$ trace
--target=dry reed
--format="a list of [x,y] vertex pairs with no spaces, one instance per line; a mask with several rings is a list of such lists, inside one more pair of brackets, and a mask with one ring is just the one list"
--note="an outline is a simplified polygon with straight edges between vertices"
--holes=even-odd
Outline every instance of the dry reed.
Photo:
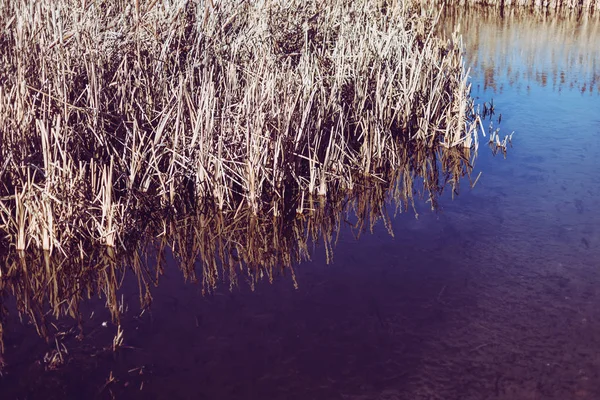
[[435,36],[436,11],[415,1],[232,1],[153,0],[144,2],[67,0],[53,1],[0,0],[0,86],[0,229],[5,243],[19,250],[36,248],[70,254],[92,243],[120,247],[156,213],[184,214],[195,208],[207,207],[225,211],[247,208],[255,215],[270,214],[276,218],[287,201],[351,189],[363,178],[385,179],[389,172],[403,168],[404,158],[416,149],[457,148],[476,149],[478,127],[457,36],[445,41]]

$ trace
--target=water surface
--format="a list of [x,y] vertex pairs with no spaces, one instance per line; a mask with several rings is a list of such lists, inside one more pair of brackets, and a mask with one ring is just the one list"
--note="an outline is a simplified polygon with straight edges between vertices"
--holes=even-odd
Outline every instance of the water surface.
[[[524,13],[484,14],[474,11],[446,15],[445,24],[461,26],[474,96],[494,106],[496,114],[484,123],[487,131],[501,127],[501,135],[515,132],[506,159],[482,146],[474,169],[483,173],[473,190],[462,184],[460,194],[452,199],[449,191],[440,199],[438,212],[431,212],[427,203],[416,202],[417,219],[412,211],[390,219],[393,237],[381,219],[371,232],[351,225],[358,219],[356,210],[341,219],[331,244],[306,245],[312,259],[269,279],[247,281],[242,274],[237,286],[220,285],[208,293],[202,277],[184,276],[176,264],[182,255],[167,251],[159,286],[152,285],[156,264],[146,274],[153,305],[140,315],[137,277],[126,274],[119,304],[123,305],[124,347],[116,353],[91,350],[100,343],[111,344],[116,328],[102,300],[82,303],[87,340],[73,341],[73,360],[55,371],[46,371],[40,356],[53,347],[40,341],[33,326],[22,326],[12,312],[5,329],[6,358],[13,362],[0,383],[4,398],[109,398],[236,399],[240,398],[307,399],[600,399],[600,214],[597,209],[600,187],[597,163],[600,155],[600,29],[598,18],[532,16]],[[12,310],[15,301],[7,296],[5,306]],[[87,357],[77,359],[78,350]]]

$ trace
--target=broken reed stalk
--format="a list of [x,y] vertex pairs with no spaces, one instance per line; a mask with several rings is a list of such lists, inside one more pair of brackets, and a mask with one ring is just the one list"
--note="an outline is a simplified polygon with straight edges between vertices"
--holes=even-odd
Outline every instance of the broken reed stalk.
[[87,241],[113,246],[124,243],[124,236],[144,225],[150,211],[181,212],[191,206],[213,205],[224,211],[248,206],[254,214],[279,212],[281,205],[296,195],[325,195],[338,188],[351,189],[361,176],[381,177],[389,170],[399,169],[405,148],[472,147],[477,128],[458,37],[442,40],[434,34],[438,12],[417,1],[284,0],[248,2],[187,0],[136,2],[133,9],[129,1],[42,0],[34,3],[23,0],[0,0],[1,48],[0,65],[0,230],[6,240],[20,250],[33,247],[66,252]]

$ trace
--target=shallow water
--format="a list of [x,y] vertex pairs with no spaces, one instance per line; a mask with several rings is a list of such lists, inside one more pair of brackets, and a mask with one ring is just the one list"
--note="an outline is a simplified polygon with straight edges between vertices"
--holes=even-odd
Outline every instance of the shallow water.
[[[87,338],[70,350],[74,359],[56,371],[45,371],[39,356],[53,346],[41,342],[33,327],[19,324],[13,312],[5,328],[6,359],[12,362],[0,384],[3,398],[111,398],[234,399],[600,399],[600,230],[600,213],[596,210],[600,189],[597,161],[600,157],[600,46],[599,19],[532,17],[524,15],[484,16],[475,12],[445,17],[449,24],[461,23],[475,97],[495,105],[494,130],[500,118],[501,135],[516,131],[506,159],[481,146],[475,169],[483,173],[473,190],[463,184],[459,197],[443,196],[438,213],[430,212],[426,204],[418,204],[419,219],[409,212],[392,219],[393,238],[381,222],[357,241],[354,230],[343,226],[330,265],[322,245],[313,248],[313,258],[269,282],[264,278],[252,289],[243,281],[231,290],[222,284],[213,294],[202,296],[202,285],[187,283],[170,253],[159,286],[151,288],[154,300],[151,308],[140,316],[136,279],[131,273],[120,295],[129,309],[124,311],[125,346],[118,353],[102,352],[77,360],[77,352],[90,355],[94,343],[111,343],[116,330],[102,299],[82,304],[83,315],[95,314],[84,322]],[[5,304],[10,309],[15,306],[8,297]],[[116,380],[105,385],[111,373]]]

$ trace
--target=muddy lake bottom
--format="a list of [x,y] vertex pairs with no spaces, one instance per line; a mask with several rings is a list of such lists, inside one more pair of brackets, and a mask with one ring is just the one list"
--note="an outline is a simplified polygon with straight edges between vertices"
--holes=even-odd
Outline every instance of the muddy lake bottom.
[[[496,59],[467,60],[472,64],[473,95],[482,102],[492,98],[502,117],[502,133],[516,132],[507,159],[481,148],[475,167],[483,174],[473,190],[466,183],[457,197],[444,196],[436,213],[429,210],[427,204],[417,204],[418,219],[410,212],[393,218],[393,238],[381,224],[356,239],[350,226],[342,230],[331,264],[327,264],[323,246],[315,246],[312,261],[295,266],[296,290],[289,272],[269,283],[265,278],[253,291],[243,281],[231,290],[223,285],[215,293],[203,296],[199,285],[186,283],[172,256],[158,287],[151,289],[154,299],[151,309],[139,317],[138,293],[134,275],[128,276],[122,290],[123,302],[130,308],[123,314],[124,347],[115,353],[108,349],[116,330],[101,298],[82,304],[83,315],[94,316],[84,321],[85,338],[68,340],[69,361],[56,371],[46,371],[42,357],[52,346],[41,341],[33,327],[21,323],[13,311],[5,326],[6,359],[11,362],[0,382],[1,399],[123,398],[130,399],[422,399],[600,399],[600,214],[597,209],[600,188],[597,161],[600,157],[600,97],[595,89],[581,91],[581,83],[590,75],[598,75],[596,62],[569,73],[575,54],[598,57],[577,44],[577,33],[565,59],[531,59],[506,49],[501,39],[511,40],[546,25],[532,27],[474,19],[462,26],[475,27],[476,38],[465,33],[466,48],[489,35],[499,41]],[[535,78],[561,68],[575,84],[562,89]],[[65,329],[75,323],[64,319]],[[15,305],[6,299],[9,310]]]

